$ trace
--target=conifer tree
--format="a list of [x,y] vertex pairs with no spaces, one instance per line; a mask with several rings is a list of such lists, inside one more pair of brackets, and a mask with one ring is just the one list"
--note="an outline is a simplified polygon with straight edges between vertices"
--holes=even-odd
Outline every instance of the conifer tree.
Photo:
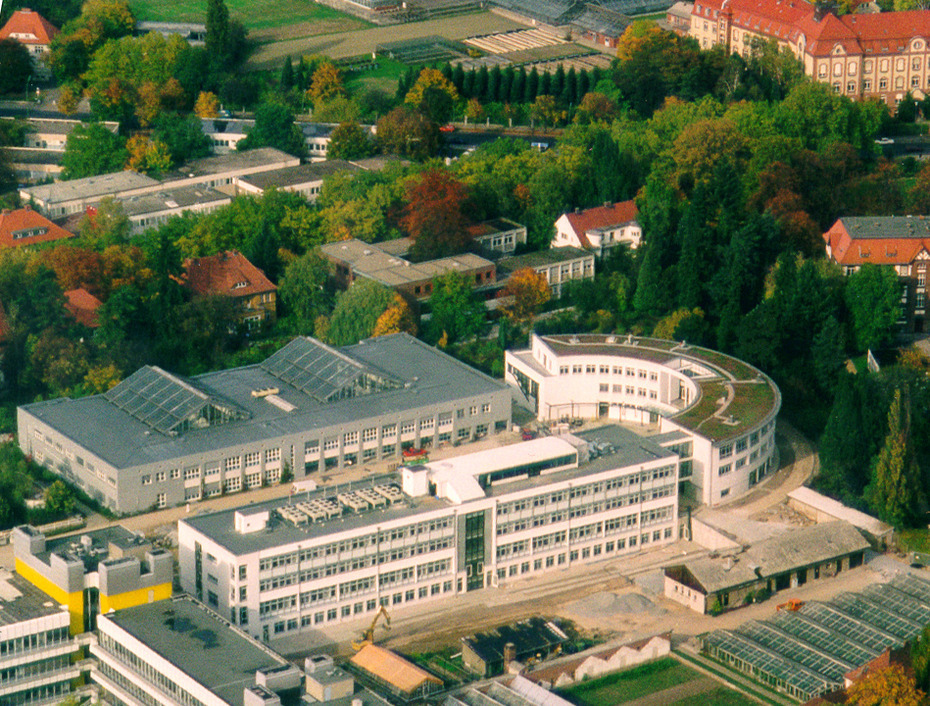
[[281,89],[285,91],[289,90],[294,84],[294,72],[291,57],[287,56],[283,65],[280,81]]
[[915,525],[921,515],[920,511],[924,501],[924,497],[919,468],[914,457],[910,437],[910,415],[909,402],[903,397],[900,389],[896,388],[888,415],[888,432],[885,441],[872,466],[872,479],[866,490],[866,498],[873,511],[881,518],[898,529]]

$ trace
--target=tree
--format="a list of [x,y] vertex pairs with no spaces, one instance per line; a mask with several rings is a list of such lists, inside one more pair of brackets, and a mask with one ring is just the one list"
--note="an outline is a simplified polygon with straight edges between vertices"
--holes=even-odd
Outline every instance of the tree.
[[294,83],[294,74],[292,61],[289,54],[285,59],[284,63],[282,67],[282,71],[279,82],[282,90],[287,91],[293,87]]
[[[700,332],[704,325],[704,312],[698,308],[690,310],[682,308],[673,312],[659,321],[654,328],[652,335],[656,338],[668,340],[685,340],[693,343],[700,342]],[[699,335],[687,335],[690,333]]]
[[219,70],[227,70],[231,68],[226,65],[230,34],[230,27],[229,12],[223,0],[207,0],[206,34],[205,41],[206,50],[214,67]]
[[377,138],[385,153],[422,160],[433,155],[438,151],[440,134],[437,125],[421,112],[407,105],[403,105],[394,109],[377,121]]
[[216,94],[209,92],[205,92],[201,91],[198,96],[194,108],[194,113],[200,118],[214,118],[218,116],[220,104]]
[[909,674],[901,664],[893,664],[888,667],[871,671],[847,690],[847,703],[857,706],[919,706],[923,703],[924,693],[918,689],[913,676]]
[[501,291],[501,296],[514,298],[512,302],[503,306],[502,311],[509,318],[518,323],[524,324],[529,323],[545,303],[551,299],[551,291],[545,275],[539,273],[530,267],[525,267],[514,272],[510,277],[505,288]]
[[337,295],[335,308],[329,322],[328,339],[331,344],[339,346],[354,344],[363,339],[371,336],[379,318],[393,303],[394,292],[380,284],[368,279],[358,279],[351,284],[348,290]]
[[430,299],[431,317],[428,328],[428,339],[446,344],[469,339],[480,332],[484,324],[486,309],[483,303],[475,297],[470,278],[455,271],[451,271],[434,279],[432,295]]
[[878,347],[890,341],[900,314],[901,285],[893,268],[879,266],[867,263],[849,277],[846,288],[845,297],[852,319],[853,331],[857,350],[862,351]]
[[912,642],[910,654],[912,667],[914,672],[915,681],[917,688],[926,691],[930,686],[930,625],[924,627],[921,633]]
[[576,110],[574,121],[583,124],[594,122],[609,121],[616,117],[618,110],[616,103],[603,93],[597,92],[589,92],[584,95]]
[[287,311],[295,317],[299,331],[311,332],[316,318],[328,312],[331,306],[331,296],[326,287],[329,273],[327,262],[315,251],[309,251],[302,256],[291,261],[285,268],[278,287],[280,298]]
[[62,480],[56,480],[46,489],[45,496],[45,508],[52,516],[59,517],[65,517],[71,515],[74,511],[76,502],[73,491]]
[[414,257],[420,260],[434,259],[462,252],[472,239],[467,229],[467,219],[461,210],[467,195],[467,187],[445,169],[432,168],[422,173],[419,179],[408,187],[407,194],[408,202],[401,220],[401,225],[415,241],[412,250]]
[[194,115],[168,112],[160,115],[153,122],[152,138],[164,144],[169,154],[172,165],[178,165],[186,161],[209,156],[212,152],[212,144],[210,138],[204,134],[199,120]]
[[127,167],[136,171],[157,176],[167,171],[172,165],[172,160],[167,145],[157,138],[152,139],[140,133],[129,138],[126,145],[128,154]]
[[898,529],[915,526],[920,520],[924,497],[920,470],[914,457],[910,439],[910,409],[909,400],[903,396],[900,389],[896,388],[888,414],[888,431],[884,444],[872,465],[872,479],[866,490],[866,497],[873,511],[881,518]]
[[28,80],[33,75],[33,68],[29,53],[25,45],[13,39],[2,39],[0,43],[0,93],[6,94],[25,91]]
[[392,304],[379,316],[372,333],[373,337],[405,332],[415,336],[417,332],[417,322],[414,314],[406,300],[395,292]]
[[343,159],[348,160],[367,157],[372,155],[374,151],[374,144],[369,132],[364,129],[356,121],[340,123],[332,132],[327,152],[328,159]]
[[240,140],[237,146],[237,150],[242,151],[265,146],[274,147],[294,155],[302,157],[306,155],[306,144],[301,131],[294,121],[294,115],[286,106],[275,103],[262,103],[255,112],[255,123],[244,139]]
[[76,179],[101,174],[117,172],[123,169],[128,157],[125,139],[98,123],[94,123],[87,125],[78,125],[69,133],[62,159],[63,179]]
[[73,115],[77,110],[81,96],[80,89],[68,84],[66,84],[60,87],[59,95],[56,106],[60,112],[65,115]]
[[341,73],[338,68],[330,62],[323,62],[314,72],[312,76],[308,96],[313,100],[315,105],[325,102],[345,93]]
[[129,237],[130,229],[129,219],[124,210],[122,203],[108,196],[103,198],[96,208],[92,211],[88,211],[81,219],[78,225],[78,230],[84,244],[93,249],[101,251],[110,246],[127,242]]
[[454,102],[458,100],[458,92],[453,84],[440,70],[425,67],[420,73],[416,81],[404,98],[404,103],[417,107],[437,122],[444,122],[448,120]]

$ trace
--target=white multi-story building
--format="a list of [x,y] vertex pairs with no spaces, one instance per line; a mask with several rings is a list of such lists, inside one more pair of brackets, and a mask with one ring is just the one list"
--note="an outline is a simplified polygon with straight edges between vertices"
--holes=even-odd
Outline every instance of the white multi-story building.
[[743,494],[776,469],[778,456],[774,438],[776,417],[782,400],[777,386],[759,370],[725,354],[675,341],[597,334],[534,336],[529,349],[505,352],[505,380],[523,391],[540,420],[554,422],[576,418],[606,418],[639,424],[663,435],[655,440],[679,451],[682,461],[681,477],[696,487],[699,501],[713,506]]
[[81,675],[81,667],[70,659],[78,646],[69,634],[69,614],[67,606],[63,606],[22,578],[4,571],[0,575],[0,704],[56,704],[72,690],[72,682]]
[[430,463],[420,467],[403,467],[399,473],[250,506],[191,517],[179,522],[179,562],[182,586],[251,635],[269,640],[377,611],[382,606],[395,607],[507,583],[517,577],[587,563],[677,539],[678,455],[613,424],[572,436],[543,438]]

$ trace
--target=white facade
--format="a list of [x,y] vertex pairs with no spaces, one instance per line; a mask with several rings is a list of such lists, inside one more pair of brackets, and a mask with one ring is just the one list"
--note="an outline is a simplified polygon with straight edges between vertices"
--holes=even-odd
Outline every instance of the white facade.
[[[253,635],[266,640],[375,612],[383,605],[391,608],[506,583],[531,574],[587,563],[677,540],[678,456],[613,425],[589,433],[588,439],[550,437],[451,459],[358,484],[336,497],[331,489],[179,522],[179,560],[182,586]],[[378,488],[395,488],[392,502],[365,510],[356,509],[360,498],[377,498]],[[323,512],[329,516],[309,519],[301,513]]]
[[608,223],[580,230],[572,223],[571,214],[563,214],[555,223],[555,236],[551,243],[551,247],[564,247],[568,246],[595,251],[599,256],[603,256],[610,248],[624,244],[635,250],[640,246],[642,235],[642,228],[636,220],[630,220],[618,223]]
[[756,369],[728,356],[675,342],[628,337],[593,335],[543,337],[533,334],[530,349],[505,352],[505,380],[524,392],[541,421],[556,422],[577,418],[601,418],[656,427],[659,433],[679,432],[690,440],[689,453],[682,453],[682,479],[688,479],[699,491],[700,501],[713,506],[743,494],[777,468],[777,451],[774,440],[775,418],[780,408],[780,394],[773,382]]

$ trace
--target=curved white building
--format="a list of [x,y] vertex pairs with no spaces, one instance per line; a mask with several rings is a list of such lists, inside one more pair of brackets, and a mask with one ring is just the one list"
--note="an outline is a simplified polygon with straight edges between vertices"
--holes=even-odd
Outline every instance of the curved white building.
[[733,357],[704,348],[665,340],[598,334],[533,336],[530,349],[505,352],[506,381],[522,390],[541,421],[554,422],[576,418],[604,418],[640,424],[659,445],[675,450],[682,457],[680,479],[690,481],[697,491],[697,499],[712,506],[742,495],[777,468],[778,456],[774,440],[775,420],[781,404],[780,392],[772,380],[757,369]]

